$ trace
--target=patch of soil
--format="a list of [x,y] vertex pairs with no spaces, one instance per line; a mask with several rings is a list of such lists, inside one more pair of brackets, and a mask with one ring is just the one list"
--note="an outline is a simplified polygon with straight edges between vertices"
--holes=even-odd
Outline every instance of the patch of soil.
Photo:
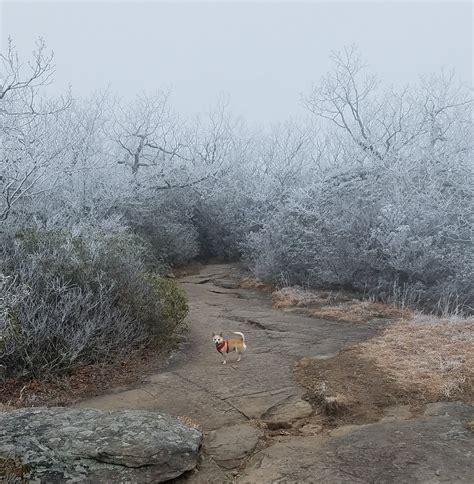
[[163,366],[170,351],[165,351],[161,349],[151,347],[128,356],[127,358],[108,363],[86,365],[76,369],[66,376],[51,376],[40,379],[8,379],[2,382],[0,388],[0,406],[6,409],[29,406],[64,406],[85,398],[99,395],[113,388],[130,385],[140,382],[144,375],[151,373]]
[[308,391],[305,396],[315,409],[321,413],[324,424],[330,427],[349,424],[363,424],[378,421],[384,414],[384,409],[395,405],[404,404],[412,405],[415,409],[423,403],[416,394],[404,390],[372,363],[361,358],[358,348],[353,347],[342,351],[337,355],[331,358],[322,360],[305,358],[296,364],[295,371],[296,380]]
[[185,266],[175,267],[177,268],[172,269],[172,272],[168,275],[176,278],[180,278],[193,275],[199,274],[199,273],[203,266],[203,264],[196,262],[195,263],[189,264]]

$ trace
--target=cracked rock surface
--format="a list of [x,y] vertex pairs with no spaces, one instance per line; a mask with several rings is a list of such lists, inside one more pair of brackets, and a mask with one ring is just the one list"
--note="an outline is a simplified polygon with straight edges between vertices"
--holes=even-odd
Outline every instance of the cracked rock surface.
[[51,483],[56,482],[85,482],[104,483],[117,482],[146,483],[166,481],[194,468],[197,462],[202,435],[198,430],[186,426],[173,417],[156,413],[132,410],[116,412],[107,412],[89,409],[47,408],[30,408],[0,413],[0,458],[6,459],[17,458],[28,472],[31,482]]
[[[131,408],[161,411],[177,416],[186,415],[196,421],[204,431],[212,431],[227,426],[245,423],[251,419],[260,419],[274,423],[290,422],[311,414],[311,406],[301,398],[304,392],[294,381],[292,370],[294,363],[303,357],[332,355],[348,344],[366,339],[379,330],[380,326],[319,320],[295,314],[289,314],[273,308],[268,294],[239,287],[240,278],[244,275],[238,266],[227,264],[215,264],[202,267],[199,273],[177,280],[187,294],[190,308],[188,319],[189,330],[183,347],[169,365],[160,372],[144,378],[136,387],[80,402],[78,406],[110,410]],[[212,332],[221,332],[231,338],[233,330],[245,333],[248,349],[239,363],[234,354],[228,356],[227,365],[221,365],[222,359],[212,343]]]
[[[146,377],[134,387],[80,402],[78,407],[111,410],[134,408],[190,417],[199,424],[205,434],[202,457],[198,472],[189,473],[179,478],[179,482],[212,483],[234,482],[251,483],[342,483],[346,482],[411,483],[472,482],[474,455],[473,431],[469,429],[474,421],[473,407],[454,403],[429,405],[424,415],[413,418],[406,408],[398,407],[390,409],[385,419],[373,424],[341,427],[330,433],[324,433],[317,422],[307,423],[297,435],[282,435],[278,440],[265,441],[250,421],[265,422],[269,429],[290,429],[297,422],[305,423],[313,418],[311,406],[302,398],[304,391],[294,380],[292,369],[295,362],[305,357],[323,358],[332,356],[349,344],[366,340],[384,328],[384,322],[352,323],[310,318],[300,314],[284,312],[273,308],[268,294],[238,287],[242,274],[237,266],[216,264],[202,267],[199,273],[177,280],[188,295],[190,310],[186,342],[163,371]],[[236,330],[245,333],[248,349],[239,363],[231,354],[225,366],[211,341],[212,332],[221,332],[228,338]]]
[[331,437],[320,435],[308,437],[293,437],[264,449],[252,457],[243,474],[237,479],[238,483],[246,484],[267,482],[296,483],[307,482],[318,483],[472,483],[474,472],[474,433],[468,429],[468,421],[474,419],[474,407],[458,403],[428,404],[424,415],[408,420],[381,421],[373,424],[342,427]]
[[239,424],[219,430],[210,432],[205,446],[205,450],[208,455],[223,468],[227,469],[231,469],[239,466],[240,461],[252,453],[258,444],[259,438],[257,430],[249,425],[243,424]]

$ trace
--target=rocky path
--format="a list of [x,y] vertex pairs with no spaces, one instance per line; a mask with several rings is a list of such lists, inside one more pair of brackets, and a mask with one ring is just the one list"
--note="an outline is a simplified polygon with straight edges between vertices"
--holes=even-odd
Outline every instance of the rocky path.
[[[474,459],[472,435],[462,422],[474,419],[471,407],[447,405],[440,414],[420,417],[427,419],[445,418],[437,424],[440,430],[424,437],[432,440],[441,432],[449,436],[449,443],[434,445],[427,461],[419,448],[418,454],[424,465],[419,469],[414,465],[416,459],[408,452],[410,441],[417,442],[427,430],[426,422],[419,423],[419,433],[412,421],[400,434],[394,427],[405,424],[405,420],[391,417],[380,423],[342,430],[340,434],[320,434],[320,428],[312,422],[313,408],[302,398],[303,390],[294,381],[292,371],[294,363],[302,357],[328,358],[346,345],[369,338],[378,330],[376,325],[318,320],[273,309],[268,295],[238,287],[241,275],[237,265],[207,265],[199,273],[178,280],[189,297],[190,311],[188,321],[189,327],[183,347],[161,372],[146,377],[134,387],[84,401],[78,405],[85,408],[112,409],[141,409],[162,411],[177,416],[186,416],[197,422],[206,435],[203,458],[199,471],[185,479],[196,482],[350,482],[400,482],[412,476],[417,477],[407,482],[441,482],[462,482]],[[220,357],[213,346],[211,336],[213,331],[223,331],[225,336],[231,336],[232,330],[245,333],[248,349],[241,362],[237,363],[233,354],[223,366]],[[446,450],[442,445],[455,448],[442,471],[432,450],[441,453]],[[268,437],[268,428],[289,428],[288,435],[275,440]],[[456,471],[456,479],[452,481],[443,478],[450,468]],[[377,437],[383,440],[383,453],[377,442]],[[400,456],[394,451],[401,445]],[[448,426],[456,429],[450,435]],[[366,456],[367,449],[372,458]],[[414,470],[419,474],[408,474]]]

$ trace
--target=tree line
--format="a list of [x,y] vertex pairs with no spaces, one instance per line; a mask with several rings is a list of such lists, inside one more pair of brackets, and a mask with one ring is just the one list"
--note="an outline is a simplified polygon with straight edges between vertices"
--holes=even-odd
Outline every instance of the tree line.
[[[100,359],[125,345],[140,345],[167,326],[151,315],[140,318],[140,310],[154,297],[149,273],[164,273],[171,267],[214,257],[242,261],[260,278],[278,285],[298,284],[310,287],[349,287],[374,297],[439,312],[472,311],[472,96],[450,71],[421,78],[417,84],[399,89],[383,86],[369,70],[355,46],[332,54],[333,68],[300,99],[309,114],[303,121],[288,120],[257,129],[231,113],[225,97],[218,99],[212,109],[193,118],[182,117],[172,107],[168,90],[140,94],[124,100],[107,91],[94,93],[88,98],[76,98],[70,90],[57,96],[45,95],[55,76],[54,57],[40,39],[30,59],[21,60],[11,39],[0,57],[0,268],[1,278],[0,321],[4,355],[28,347],[22,361],[10,365],[31,368],[41,366],[30,354],[43,344],[44,354],[62,354],[64,359],[52,364],[52,355],[42,366],[64,368],[77,362]],[[121,329],[112,337],[110,331],[119,320]]]

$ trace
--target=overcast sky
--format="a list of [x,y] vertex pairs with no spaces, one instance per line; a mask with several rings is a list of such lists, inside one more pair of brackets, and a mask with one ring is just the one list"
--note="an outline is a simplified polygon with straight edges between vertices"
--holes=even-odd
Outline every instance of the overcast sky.
[[12,36],[20,51],[26,54],[32,50],[34,39],[41,35],[56,55],[57,72],[55,85],[59,90],[71,84],[75,94],[84,95],[110,84],[113,90],[126,97],[143,90],[171,87],[173,104],[182,114],[188,115],[207,109],[221,92],[229,94],[233,111],[257,122],[274,121],[301,114],[300,97],[329,67],[328,53],[353,43],[357,44],[370,65],[384,82],[397,84],[414,81],[421,74],[439,70],[442,66],[455,67],[458,77],[472,84],[472,4],[468,2],[336,2],[216,2],[212,3],[186,2],[40,2],[2,1],[1,6],[1,36],[3,48],[8,35]]

